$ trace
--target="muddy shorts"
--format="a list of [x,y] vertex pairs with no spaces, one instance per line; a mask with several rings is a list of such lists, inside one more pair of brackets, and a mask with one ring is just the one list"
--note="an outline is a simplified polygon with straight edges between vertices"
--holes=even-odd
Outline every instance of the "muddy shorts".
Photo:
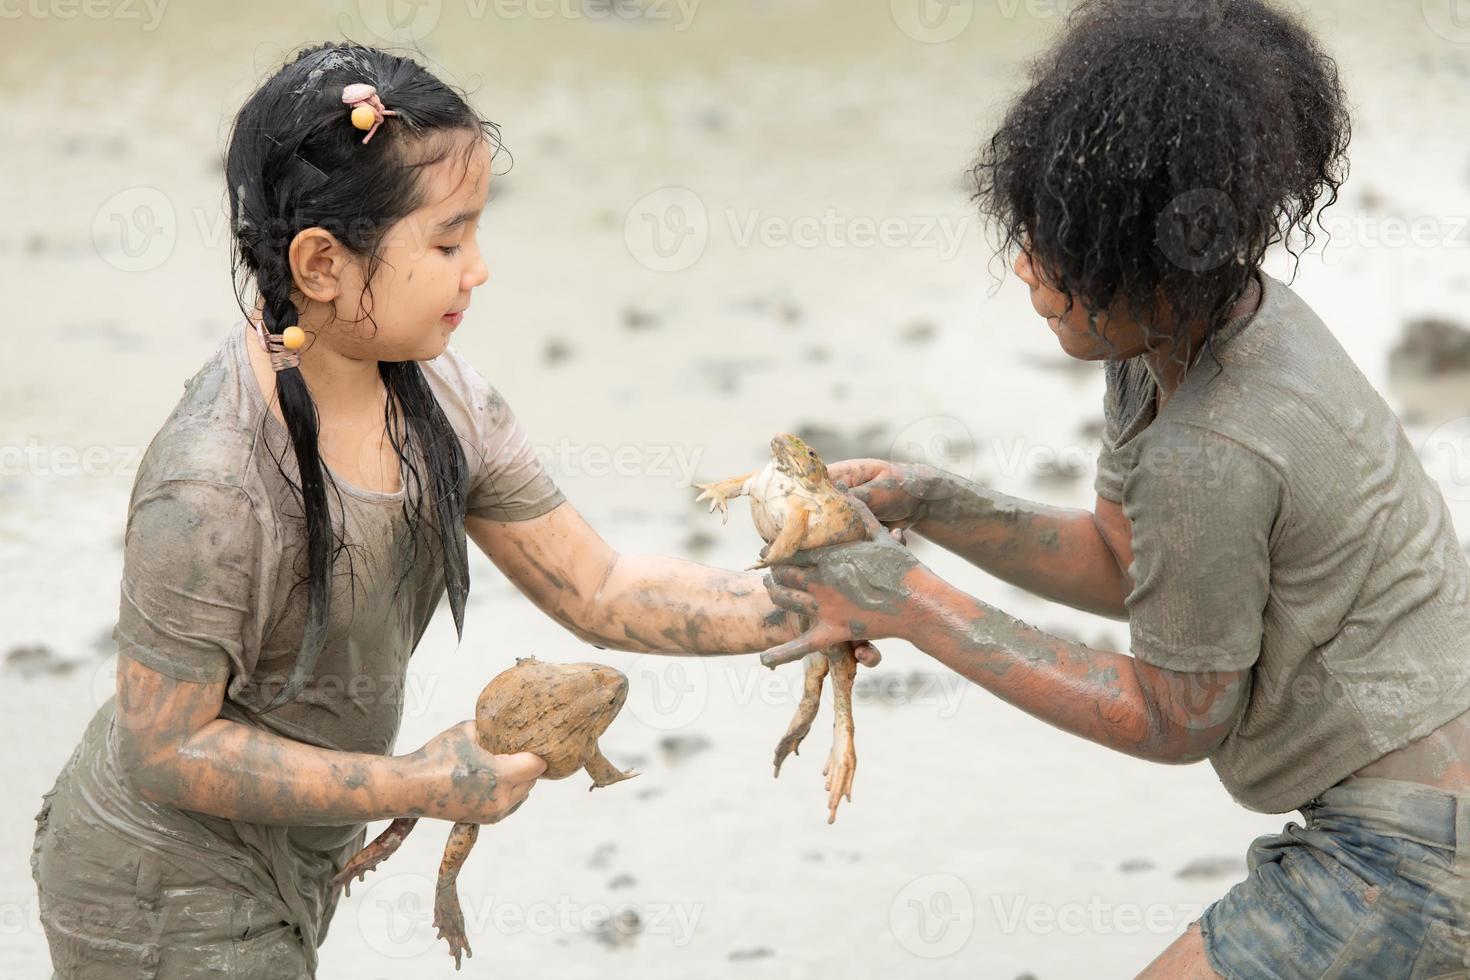
[[1453,795],[1415,783],[1356,777],[1332,788],[1301,808],[1306,826],[1289,821],[1281,833],[1258,837],[1247,850],[1248,878],[1205,909],[1200,921],[1207,958],[1215,971],[1228,980],[1303,980],[1329,977],[1360,980],[1470,980],[1470,794]]
[[31,865],[39,892],[39,910],[57,980],[292,980],[311,976],[301,936],[271,908],[257,898],[218,879],[190,873],[153,850],[139,846],[90,818],[65,770],[39,812]]

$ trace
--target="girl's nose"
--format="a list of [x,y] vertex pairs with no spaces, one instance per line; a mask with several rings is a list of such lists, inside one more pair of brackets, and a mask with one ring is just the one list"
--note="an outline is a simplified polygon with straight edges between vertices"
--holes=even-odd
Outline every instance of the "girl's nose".
[[488,280],[488,267],[481,256],[477,256],[475,262],[470,266],[466,273],[464,285],[466,292],[482,284]]

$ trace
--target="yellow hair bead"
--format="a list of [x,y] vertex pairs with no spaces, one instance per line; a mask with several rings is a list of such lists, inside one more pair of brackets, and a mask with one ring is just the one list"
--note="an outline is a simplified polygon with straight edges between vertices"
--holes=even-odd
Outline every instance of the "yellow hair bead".
[[306,334],[299,326],[290,326],[285,329],[282,334],[283,347],[293,351],[301,349],[304,345],[306,341]]
[[351,113],[351,121],[355,128],[365,131],[373,127],[377,118],[373,108],[366,104],[356,106]]

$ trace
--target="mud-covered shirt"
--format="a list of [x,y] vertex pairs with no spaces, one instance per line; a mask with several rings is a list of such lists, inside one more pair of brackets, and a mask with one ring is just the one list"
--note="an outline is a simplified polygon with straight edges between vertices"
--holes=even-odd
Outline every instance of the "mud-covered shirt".
[[1127,599],[1132,654],[1146,663],[1179,671],[1250,670],[1251,684],[1243,714],[1210,760],[1231,795],[1249,809],[1276,813],[1295,809],[1361,767],[1429,733],[1470,708],[1470,573],[1441,490],[1425,471],[1397,418],[1316,314],[1286,285],[1263,273],[1259,310],[1224,326],[1159,412],[1156,385],[1141,357],[1106,364],[1105,436],[1095,484],[1098,495],[1121,503],[1133,527],[1133,588]]
[[[294,453],[286,429],[268,408],[248,357],[243,323],[185,386],[184,394],[144,454],[128,506],[117,639],[119,653],[180,681],[227,683],[221,716],[298,741],[335,750],[387,754],[392,748],[401,722],[406,664],[445,592],[437,546],[409,547],[405,494],[414,479],[406,472],[398,493],[375,492],[328,479],[326,496],[335,531],[347,545],[334,561],[326,643],[300,697],[268,713],[259,712],[289,673],[299,653],[307,608],[305,537]],[[96,817],[139,845],[167,851],[172,862],[191,861],[282,907],[282,917],[301,928],[308,951],[313,951],[332,902],[325,881],[360,842],[365,825],[284,827],[247,824],[151,805],[134,794],[107,753],[108,763],[72,777],[89,781],[79,794],[100,811]],[[453,347],[420,367],[464,450],[468,472],[466,514],[502,521],[526,520],[548,512],[564,500],[508,405]],[[423,502],[424,521],[438,520],[433,505]]]

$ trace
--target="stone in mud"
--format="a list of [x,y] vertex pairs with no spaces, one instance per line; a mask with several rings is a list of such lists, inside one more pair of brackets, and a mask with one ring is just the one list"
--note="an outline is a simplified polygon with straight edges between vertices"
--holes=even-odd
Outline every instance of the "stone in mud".
[[888,426],[881,422],[869,424],[849,433],[824,424],[807,422],[800,425],[795,432],[796,437],[811,446],[825,459],[887,458],[891,449],[891,441],[888,437]]
[[611,917],[597,924],[594,930],[594,936],[607,947],[614,948],[630,945],[643,930],[643,924],[637,912],[630,908],[624,908]]
[[661,749],[670,763],[677,764],[687,760],[711,747],[711,741],[703,734],[669,734],[661,738],[659,744]]
[[1247,869],[1243,860],[1236,856],[1215,856],[1194,859],[1176,873],[1175,877],[1187,880],[1243,875]]
[[623,324],[626,329],[636,332],[649,330],[659,326],[663,316],[635,306],[627,306],[623,312]]
[[1401,378],[1427,378],[1450,373],[1470,372],[1470,330],[1446,320],[1427,318],[1411,321],[1406,327],[1403,337],[1390,354],[1390,373]]
[[7,652],[4,662],[6,671],[17,673],[25,680],[44,675],[59,675],[68,673],[74,669],[75,664],[61,658],[46,645],[21,645],[13,648]]

